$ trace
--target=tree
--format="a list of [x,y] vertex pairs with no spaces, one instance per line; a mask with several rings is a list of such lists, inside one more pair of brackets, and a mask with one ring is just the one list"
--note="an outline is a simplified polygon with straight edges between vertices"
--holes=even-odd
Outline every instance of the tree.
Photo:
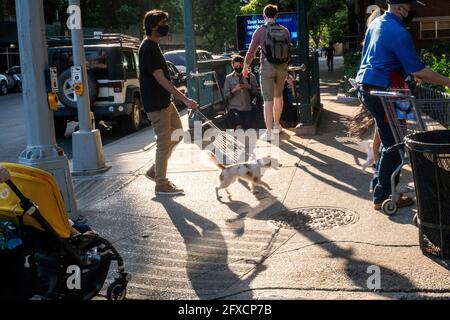
[[[182,24],[181,4],[183,0],[89,0],[81,0],[81,6],[83,17],[83,24],[87,27],[97,27],[102,28],[107,32],[124,32],[131,28],[142,31],[142,19],[146,11],[154,8],[158,8],[169,13],[173,30],[179,31]],[[44,5],[46,12],[53,11],[57,11],[61,21],[65,21],[67,17],[66,11],[68,6],[68,0],[44,0]],[[54,21],[47,21],[48,24]]]
[[344,37],[348,20],[348,14],[347,10],[340,10],[333,15],[330,20],[330,23],[327,24],[328,42],[335,43],[340,43],[344,41]]
[[[223,0],[219,1],[203,0],[194,0],[193,4],[196,9],[194,12],[194,22],[197,27],[195,32],[205,41],[201,44],[208,50],[217,52],[222,51],[225,43],[234,43],[235,41],[236,28],[235,19],[236,15],[240,14],[240,3],[235,0]],[[205,19],[205,11],[207,15],[211,19]]]

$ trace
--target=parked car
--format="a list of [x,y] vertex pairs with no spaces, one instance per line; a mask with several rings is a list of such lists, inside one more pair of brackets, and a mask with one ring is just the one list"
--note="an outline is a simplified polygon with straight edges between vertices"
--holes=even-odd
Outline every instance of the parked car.
[[[187,77],[185,72],[181,72],[172,62],[168,61],[167,62],[167,63],[172,82],[178,90],[184,94],[188,93],[187,92]],[[176,103],[178,108],[180,109],[185,107],[185,105],[181,102],[177,100]]]
[[[89,95],[92,111],[97,121],[103,121],[104,123],[119,124],[123,133],[127,134],[139,130],[144,114],[141,99],[139,81],[139,69],[138,52],[140,43],[139,39],[123,35],[111,34],[106,34],[99,37],[85,38],[85,49],[88,73]],[[71,41],[70,37],[49,38],[49,65],[58,69],[59,109],[54,113],[56,136],[64,137],[68,121],[77,121],[77,104],[71,74],[71,68],[73,64],[73,57]]]
[[[175,51],[170,51],[164,54],[166,60],[173,63],[178,69],[181,73],[182,72],[186,73],[186,51],[184,50],[177,50]],[[214,59],[211,53],[207,51],[201,50],[197,50],[197,60],[200,61],[207,61],[214,60]]]
[[7,92],[21,92],[22,90],[22,79],[20,66],[14,66],[7,70],[6,70],[4,74],[0,74],[0,95],[5,95],[9,93]]

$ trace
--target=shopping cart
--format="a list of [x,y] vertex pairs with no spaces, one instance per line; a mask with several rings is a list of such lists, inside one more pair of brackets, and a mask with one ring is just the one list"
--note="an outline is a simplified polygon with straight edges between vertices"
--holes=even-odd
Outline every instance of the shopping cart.
[[387,119],[396,143],[396,145],[388,149],[387,152],[399,152],[402,161],[391,177],[392,196],[382,204],[382,211],[388,215],[395,215],[398,210],[397,204],[402,195],[415,194],[414,188],[408,187],[401,187],[402,184],[396,182],[401,178],[401,173],[403,168],[410,165],[410,159],[404,144],[406,136],[418,132],[444,130],[450,129],[450,101],[449,97],[444,95],[430,99],[417,99],[412,94],[410,90],[404,89],[392,91],[373,91],[371,94],[380,98],[386,114]]

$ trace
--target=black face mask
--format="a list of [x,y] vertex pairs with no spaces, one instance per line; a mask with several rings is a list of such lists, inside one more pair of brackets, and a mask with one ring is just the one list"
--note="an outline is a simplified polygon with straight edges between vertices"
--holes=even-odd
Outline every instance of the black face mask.
[[160,35],[162,37],[166,37],[168,35],[169,31],[169,26],[167,25],[163,25],[165,26],[158,26],[158,29],[156,30]]
[[408,15],[407,17],[403,17],[403,22],[404,24],[408,24],[412,22],[416,15],[417,11],[413,9],[409,11],[408,10]]
[[238,74],[242,74],[243,70],[243,68],[235,68],[234,71]]

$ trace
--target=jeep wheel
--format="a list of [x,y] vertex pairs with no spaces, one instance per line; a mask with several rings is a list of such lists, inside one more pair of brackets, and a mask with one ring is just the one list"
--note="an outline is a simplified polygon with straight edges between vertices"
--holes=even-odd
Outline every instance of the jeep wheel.
[[[71,70],[68,69],[59,75],[58,84],[59,88],[58,97],[62,104],[67,107],[73,109],[77,109],[77,104],[75,99],[74,84],[72,80]],[[95,77],[92,72],[88,71],[89,98],[90,100],[91,106],[94,104],[98,96],[99,88]]]
[[0,84],[0,95],[7,95],[8,91],[8,87],[6,81],[2,81]]
[[64,138],[67,128],[67,119],[63,118],[56,118],[55,116],[54,120],[55,128],[55,132],[56,138]]
[[121,117],[120,122],[121,129],[122,133],[127,134],[129,134],[135,132],[140,129],[141,125],[142,117],[142,108],[140,100],[138,98],[134,98],[132,107],[132,111],[129,115],[123,116]]

